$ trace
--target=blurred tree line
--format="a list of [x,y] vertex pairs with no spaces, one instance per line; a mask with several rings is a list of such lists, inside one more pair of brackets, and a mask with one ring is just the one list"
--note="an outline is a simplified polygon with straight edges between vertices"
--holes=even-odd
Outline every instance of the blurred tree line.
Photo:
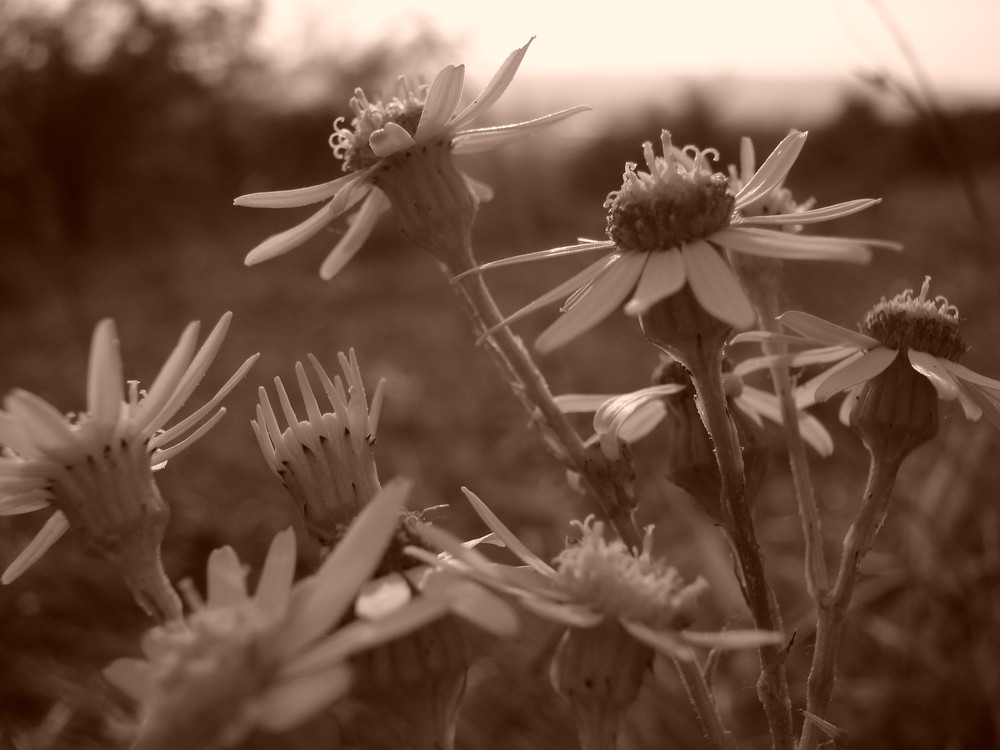
[[[253,47],[262,13],[261,0],[236,5],[207,0],[184,12],[169,4],[157,9],[147,0],[72,0],[60,10],[11,0],[0,5],[0,221],[4,242],[48,251],[61,256],[113,251],[124,246],[232,232],[247,216],[229,207],[238,193],[328,181],[339,169],[323,145],[356,84],[380,90],[400,72],[440,55],[448,43],[426,29],[402,46],[383,42],[354,55],[338,50],[313,65],[325,95],[296,103],[285,94],[295,81],[281,80]],[[808,185],[837,182],[836,194],[862,193],[919,175],[944,176],[951,167],[944,147],[918,117],[905,121],[882,118],[869,97],[848,99],[840,115],[812,138],[792,178]],[[762,158],[784,133],[784,125],[747,130],[720,117],[722,104],[694,89],[682,105],[643,113],[591,139],[565,158],[555,185],[546,180],[545,193],[556,187],[569,200],[598,208],[600,196],[618,185],[624,161],[638,160],[640,142],[654,138],[666,123],[679,143],[719,147],[723,164],[736,160],[740,135],[753,135]],[[1000,109],[983,109],[952,114],[953,131],[975,147],[975,165],[1000,163]],[[522,205],[533,182],[518,185]]]

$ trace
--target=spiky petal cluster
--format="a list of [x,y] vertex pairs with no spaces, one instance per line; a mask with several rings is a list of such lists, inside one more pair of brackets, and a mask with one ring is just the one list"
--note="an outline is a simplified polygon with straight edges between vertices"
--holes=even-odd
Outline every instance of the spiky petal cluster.
[[369,405],[356,355],[352,349],[347,357],[342,353],[338,355],[344,378],[337,375],[332,380],[314,356],[308,355],[332,412],[321,406],[302,364],[296,363],[296,376],[308,419],[300,421],[281,379],[276,377],[274,381],[281,411],[288,426],[282,430],[266,389],[260,388],[256,419],[252,425],[265,459],[271,469],[289,491],[297,506],[303,511],[309,532],[324,545],[330,545],[380,488],[373,450],[384,391],[384,381],[379,382]]
[[246,373],[258,356],[251,356],[207,403],[169,428],[164,427],[180,411],[202,379],[219,350],[231,320],[229,312],[222,317],[200,348],[196,348],[199,323],[190,323],[147,392],[140,390],[136,380],[124,384],[117,331],[113,320],[102,320],[94,330],[89,362],[86,411],[74,416],[65,416],[42,398],[21,389],[7,394],[0,415],[0,443],[5,447],[0,459],[0,515],[18,514],[55,506],[55,511],[35,538],[3,574],[2,583],[10,583],[42,556],[72,525],[93,544],[111,558],[121,558],[124,548],[140,538],[157,550],[169,512],[153,482],[151,468],[159,468],[206,433],[226,412],[218,404]]

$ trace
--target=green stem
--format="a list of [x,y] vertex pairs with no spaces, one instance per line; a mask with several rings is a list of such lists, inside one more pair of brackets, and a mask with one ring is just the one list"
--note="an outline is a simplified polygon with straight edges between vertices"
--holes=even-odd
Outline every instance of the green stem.
[[[783,629],[780,616],[767,583],[762,554],[756,537],[751,508],[746,489],[741,448],[736,431],[729,414],[723,384],[721,364],[721,352],[700,348],[684,362],[691,374],[705,425],[713,440],[722,483],[724,520],[738,558],[743,577],[744,594],[756,627],[761,630],[782,633]],[[783,653],[774,645],[765,645],[758,649],[762,670],[757,692],[767,716],[775,750],[789,750],[794,746],[790,703]]]
[[[807,711],[821,719],[825,718],[832,697],[836,675],[836,663],[839,644],[843,633],[848,608],[858,580],[861,561],[871,547],[875,537],[886,516],[897,472],[906,454],[901,451],[881,450],[877,452],[871,451],[870,469],[864,496],[858,515],[845,538],[840,566],[835,584],[828,597],[820,603],[814,651],[807,692]],[[815,723],[806,721],[797,750],[814,750],[821,738],[821,731]]]
[[[557,405],[544,378],[521,339],[500,323],[504,320],[480,274],[468,274],[456,283],[467,303],[477,335],[496,328],[487,339],[501,369],[510,380],[515,393],[543,431],[546,440],[568,467],[582,476],[597,500],[603,513],[629,548],[641,548],[641,536],[631,513],[640,501],[633,489],[617,479],[615,468],[601,453],[587,450],[577,431]],[[447,268],[453,276],[468,268]]]
[[679,675],[701,724],[710,750],[736,750],[736,745],[732,735],[725,727],[711,692],[700,667],[692,651],[690,659],[673,658]]

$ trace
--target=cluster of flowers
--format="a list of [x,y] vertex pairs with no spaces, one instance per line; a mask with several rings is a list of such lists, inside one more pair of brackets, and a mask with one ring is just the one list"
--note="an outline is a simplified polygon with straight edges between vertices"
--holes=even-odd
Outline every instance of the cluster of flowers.
[[[785,636],[755,616],[755,630],[692,631],[705,580],[687,581],[652,549],[652,526],[636,539],[608,534],[608,518],[577,521],[575,537],[550,565],[528,549],[474,493],[463,490],[490,533],[465,543],[406,509],[408,481],[380,482],[373,451],[384,384],[368,399],[355,353],[339,358],[343,375],[331,378],[317,359],[309,357],[319,392],[301,362],[294,367],[306,418],[301,420],[282,381],[274,379],[278,410],[262,386],[253,428],[265,460],[303,515],[306,529],[325,552],[319,567],[295,581],[296,541],[291,529],[275,535],[252,596],[241,563],[228,546],[210,555],[205,598],[185,587],[186,610],[163,571],[159,554],[169,513],[153,475],[210,429],[226,411],[218,405],[254,364],[251,356],[206,404],[170,427],[216,355],[230,323],[227,313],[199,349],[197,323],[189,326],[148,390],[124,381],[115,325],[106,319],[94,331],[84,413],[67,417],[31,392],[13,391],[0,409],[0,515],[55,509],[45,526],[2,575],[4,584],[19,576],[71,528],[121,569],[137,600],[160,622],[141,643],[145,657],[121,659],[107,668],[105,676],[141,705],[144,748],[233,746],[254,730],[283,733],[350,693],[385,713],[415,747],[450,747],[471,651],[460,622],[506,638],[518,631],[518,607],[566,628],[552,663],[553,686],[572,703],[583,736],[604,736],[620,724],[656,654],[675,660],[686,683],[701,679],[694,647],[774,649]],[[592,447],[611,465],[629,461],[629,446],[664,423],[672,434],[671,476],[701,498],[739,544],[737,509],[717,435],[704,433],[715,395],[731,407],[751,478],[750,445],[765,419],[786,423],[780,397],[743,382],[756,370],[834,364],[795,390],[797,431],[822,456],[834,446],[820,422],[800,409],[846,391],[842,419],[858,427],[874,455],[881,445],[907,451],[935,434],[938,398],[959,401],[970,420],[984,415],[1000,427],[1000,384],[958,364],[965,350],[954,306],[929,296],[928,284],[875,305],[859,334],[799,311],[779,316],[784,330],[748,331],[760,319],[753,293],[754,264],[796,259],[865,262],[873,248],[893,242],[802,235],[803,226],[853,214],[879,202],[866,198],[820,208],[797,203],[783,185],[807,137],[793,131],[757,169],[751,144],[745,140],[738,170],[713,171],[714,149],[677,148],[663,130],[658,155],[651,142],[643,145],[644,168],[629,162],[620,188],[607,197],[607,237],[477,266],[467,248],[470,223],[490,189],[454,168],[451,157],[507,144],[578,113],[582,106],[511,126],[469,128],[506,91],[527,50],[527,44],[510,55],[478,98],[462,108],[463,67],[446,66],[428,87],[402,78],[397,96],[384,104],[355,92],[352,127],[337,125],[330,144],[348,173],[321,186],[238,197],[237,205],[279,208],[325,202],[307,221],[266,240],[246,257],[250,265],[297,248],[338,217],[357,209],[319,273],[331,279],[360,248],[380,214],[394,208],[405,234],[433,252],[459,284],[495,267],[583,253],[601,254],[593,264],[514,314],[483,326],[484,339],[561,298],[561,315],[535,343],[543,354],[582,334],[620,306],[668,356],[655,385],[622,395],[565,395],[552,401],[563,413],[594,411]],[[721,371],[724,350],[743,341],[781,347]],[[697,687],[689,689],[710,738],[714,737],[713,703]],[[508,548],[524,565],[501,564],[476,549],[485,542]],[[713,395],[692,340],[718,365],[720,388]],[[741,557],[750,590],[754,578]]]

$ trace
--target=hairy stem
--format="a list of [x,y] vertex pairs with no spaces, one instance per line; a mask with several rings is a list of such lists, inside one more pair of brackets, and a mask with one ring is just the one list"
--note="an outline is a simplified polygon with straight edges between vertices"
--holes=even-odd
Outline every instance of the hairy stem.
[[675,665],[704,731],[709,750],[736,750],[736,744],[731,734],[725,727],[712,694],[699,665],[692,652],[690,659],[673,658]]
[[[621,539],[631,548],[641,548],[641,536],[631,513],[639,501],[633,489],[616,480],[614,468],[600,453],[587,451],[577,431],[556,404],[545,379],[522,341],[505,326],[497,328],[504,320],[480,274],[470,274],[455,282],[467,303],[477,335],[496,327],[487,340],[496,357],[498,365],[510,381],[515,393],[541,428],[546,440],[568,467],[582,476],[596,498],[603,514],[614,527]],[[452,275],[465,270],[448,268]]]
[[[780,616],[766,580],[762,554],[756,536],[750,503],[746,488],[741,447],[729,413],[723,385],[720,352],[702,349],[685,362],[692,376],[706,428],[713,439],[722,485],[724,520],[738,558],[743,577],[744,594],[756,627],[763,631],[783,632]],[[794,745],[790,701],[782,651],[776,645],[763,645],[759,649],[762,672],[758,687],[758,694],[767,716],[775,750],[790,750]]]
[[[836,660],[849,606],[858,580],[861,561],[871,547],[875,537],[886,516],[897,472],[904,457],[904,451],[872,451],[868,479],[859,513],[845,537],[841,561],[836,581],[830,594],[820,604],[813,658],[807,688],[807,711],[821,719],[825,718],[832,697],[836,676]],[[821,738],[820,728],[813,722],[805,722],[798,750],[814,750]]]

